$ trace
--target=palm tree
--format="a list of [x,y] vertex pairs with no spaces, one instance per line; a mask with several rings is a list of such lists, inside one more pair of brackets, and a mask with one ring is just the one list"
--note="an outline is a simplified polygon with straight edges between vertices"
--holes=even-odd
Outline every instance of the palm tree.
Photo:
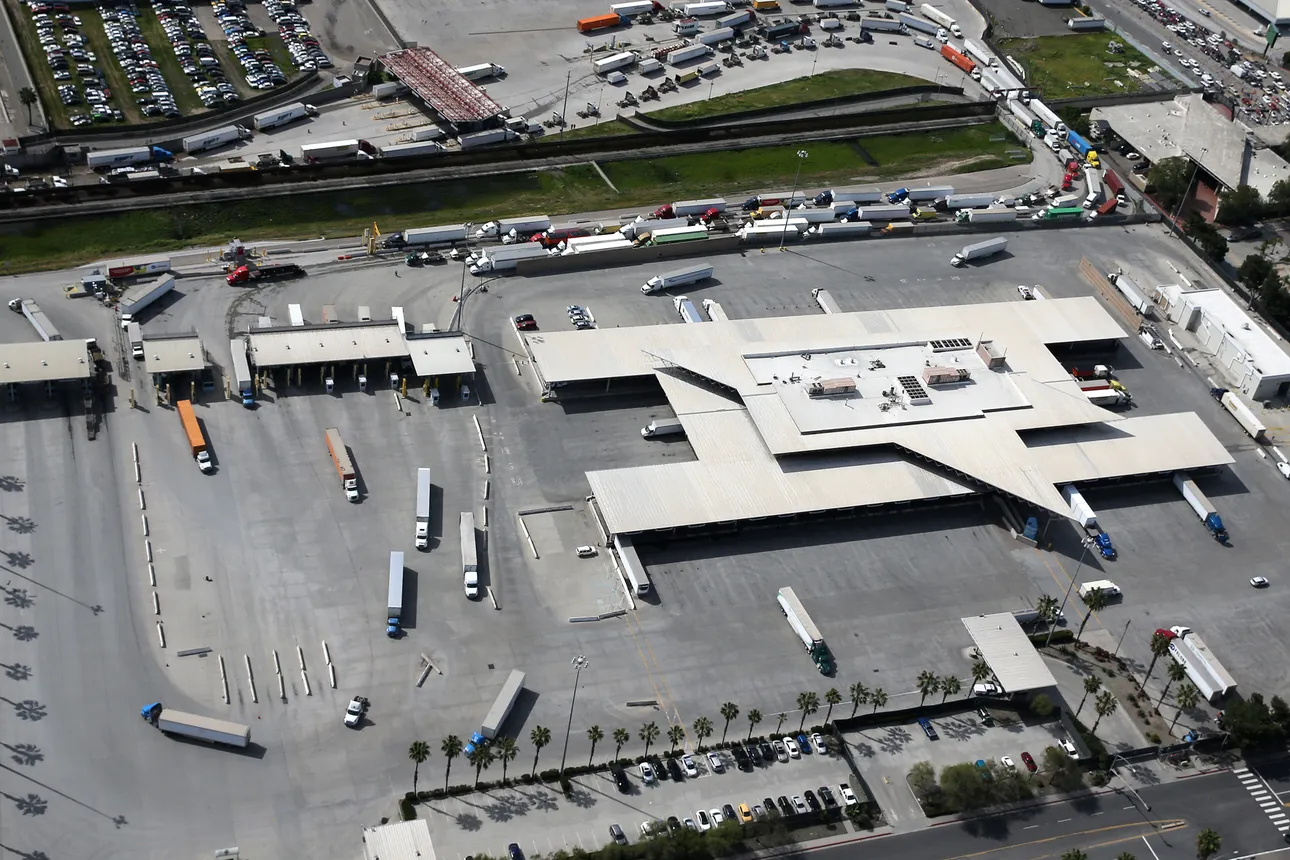
[[978,657],[974,662],[971,671],[974,684],[983,682],[989,678],[992,673],[988,664],[983,660]]
[[616,749],[614,759],[618,760],[622,746],[626,744],[630,739],[630,734],[625,728],[618,728],[613,731],[613,737],[616,744]]
[[1157,708],[1163,702],[1170,688],[1174,682],[1181,681],[1186,678],[1186,668],[1182,664],[1175,662],[1171,662],[1167,669],[1168,682],[1157,704]]
[[853,706],[852,717],[854,717],[860,705],[868,702],[870,694],[868,688],[863,684],[858,682],[851,685],[849,691]]
[[1147,672],[1143,679],[1140,689],[1140,693],[1145,693],[1145,686],[1151,675],[1158,659],[1169,651],[1169,639],[1158,631],[1152,635],[1149,645],[1153,658],[1150,664]]
[[508,764],[516,758],[518,753],[518,747],[515,740],[509,737],[504,737],[496,742],[496,758],[501,761],[503,768],[503,782],[505,782]]
[[884,707],[888,701],[888,696],[882,688],[876,688],[872,693],[870,697],[870,701],[873,705],[873,709],[872,713],[876,714],[877,709]]
[[1197,857],[1201,860],[1205,860],[1220,851],[1222,843],[1221,836],[1214,830],[1207,828],[1199,832],[1196,839]]
[[709,718],[705,717],[700,717],[695,720],[693,726],[694,732],[698,741],[700,750],[702,750],[704,740],[712,735],[713,731],[713,727]]
[[32,109],[38,102],[38,97],[35,91],[29,87],[22,87],[19,92],[19,99],[21,104],[28,109],[29,126],[33,124]]
[[811,715],[818,711],[819,701],[817,694],[808,691],[799,694],[796,701],[799,709],[803,712],[799,728],[799,732],[803,730],[806,717]]
[[935,693],[940,688],[940,680],[930,671],[924,670],[919,674],[916,685],[922,697],[920,701],[920,707],[924,704],[927,696]]
[[736,704],[728,701],[721,706],[719,712],[725,720],[725,725],[723,728],[723,734],[722,741],[724,744],[730,721],[738,717],[740,710]]
[[779,734],[782,729],[782,724],[787,718],[787,712],[782,712],[777,715],[778,722],[777,725],[776,734]]
[[539,756],[541,749],[550,743],[551,739],[551,733],[549,729],[539,725],[534,727],[530,734],[530,741],[533,745],[535,749],[535,756],[531,776],[535,775]]
[[1095,675],[1089,675],[1083,680],[1084,695],[1077,709],[1076,717],[1081,711],[1083,705],[1090,694],[1097,693],[1101,687],[1101,680]]
[[1040,619],[1050,625],[1056,620],[1060,607],[1059,601],[1055,597],[1045,594],[1038,601],[1036,609]]
[[491,765],[495,758],[493,748],[489,745],[486,744],[475,747],[467,756],[468,760],[476,769],[475,786],[477,789],[480,779],[481,773]]
[[415,762],[414,769],[413,793],[415,796],[418,779],[420,764],[424,763],[429,757],[430,753],[430,749],[427,743],[423,741],[416,741],[411,744],[408,753],[409,758]]
[[445,768],[445,792],[447,789],[451,764],[453,759],[461,755],[463,748],[463,743],[456,735],[449,735],[442,740],[441,745],[441,751],[445,756],[447,760]]
[[1098,716],[1090,732],[1095,733],[1101,719],[1114,713],[1118,706],[1118,702],[1112,692],[1108,690],[1101,693],[1097,698],[1095,702],[1095,710]]
[[1061,855],[1061,860],[1088,860],[1087,855],[1082,851],[1078,849],[1072,849],[1065,852]]
[[828,705],[825,722],[827,725],[830,721],[832,708],[843,701],[841,694],[836,688],[829,688],[825,694],[825,701]]
[[1195,686],[1188,682],[1184,682],[1180,686],[1175,696],[1175,700],[1178,710],[1175,714],[1174,718],[1170,725],[1171,733],[1181,712],[1195,707],[1199,700],[1199,691]]
[[942,694],[942,703],[944,703],[949,695],[956,695],[960,692],[962,687],[960,679],[954,676],[948,676],[941,679],[940,684]]
[[589,758],[588,766],[590,766],[594,757],[594,753],[597,743],[604,739],[604,733],[598,725],[594,725],[587,730],[587,735],[591,743],[591,754]]
[[660,731],[655,722],[650,722],[642,725],[638,735],[645,743],[645,755],[648,755],[648,751],[651,743],[659,737]]
[[763,719],[763,716],[760,710],[756,709],[752,709],[747,713],[747,718],[749,722],[749,731],[748,740],[750,740],[754,729]]
[[1088,609],[1075,637],[1077,640],[1081,638],[1085,627],[1093,614],[1102,610],[1107,606],[1108,600],[1108,596],[1101,588],[1089,590],[1086,594],[1081,595],[1081,599]]
[[672,725],[668,731],[668,738],[671,745],[671,751],[675,751],[676,746],[684,740],[685,736],[685,730],[683,726],[679,725]]

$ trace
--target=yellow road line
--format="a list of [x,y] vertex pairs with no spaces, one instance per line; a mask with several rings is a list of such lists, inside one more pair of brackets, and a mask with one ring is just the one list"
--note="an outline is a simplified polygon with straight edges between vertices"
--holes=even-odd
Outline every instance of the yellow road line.
[[[943,860],[963,860],[991,855],[999,852],[1013,850],[1051,843],[1060,840],[1069,840],[1076,837],[1085,836],[1130,828],[1150,828],[1153,833],[1187,826],[1187,821],[1180,819],[1133,822],[1054,836],[1023,843],[1001,846],[978,852],[950,857]],[[1089,847],[1099,847],[1137,839],[1143,834],[1135,833],[1124,837]],[[1052,855],[1040,855],[1030,860],[1039,860]]]

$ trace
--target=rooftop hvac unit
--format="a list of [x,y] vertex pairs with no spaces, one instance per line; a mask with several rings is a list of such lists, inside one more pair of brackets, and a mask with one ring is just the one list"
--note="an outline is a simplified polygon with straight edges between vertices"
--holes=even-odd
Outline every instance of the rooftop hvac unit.
[[808,386],[808,395],[813,398],[826,397],[850,394],[856,392],[856,385],[854,380],[849,378],[837,378],[813,381]]
[[989,369],[1003,366],[1006,360],[1006,354],[994,344],[992,340],[984,340],[977,344],[976,350],[977,354]]
[[923,382],[928,385],[947,385],[967,381],[970,377],[970,371],[965,368],[958,368],[939,366],[928,366],[923,369]]

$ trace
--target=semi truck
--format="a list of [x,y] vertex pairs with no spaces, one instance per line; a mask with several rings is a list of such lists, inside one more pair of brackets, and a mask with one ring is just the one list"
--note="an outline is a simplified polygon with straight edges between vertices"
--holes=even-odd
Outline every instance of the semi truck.
[[581,19],[576,22],[576,28],[581,33],[588,33],[616,26],[624,23],[624,19],[617,14],[613,13],[608,13]]
[[308,116],[317,116],[319,111],[311,105],[297,102],[255,115],[252,120],[254,128],[259,131],[263,131],[282,126]]
[[191,455],[198,465],[200,470],[207,473],[212,472],[213,466],[207,445],[189,400],[179,400],[176,404],[176,409],[178,413],[191,450]]
[[1056,131],[1059,136],[1064,136],[1068,134],[1068,129],[1065,123],[1050,109],[1040,100],[1036,98],[1031,98],[1026,106],[1048,127]]
[[983,67],[998,67],[998,62],[994,55],[983,46],[974,40],[968,39],[964,41],[964,53],[978,63]]
[[1032,221],[1074,220],[1082,217],[1085,211],[1081,206],[1053,206],[1043,208],[1030,217]]
[[805,192],[795,191],[784,191],[780,192],[768,192],[755,195],[745,200],[741,205],[741,210],[745,212],[755,212],[769,207],[776,206],[787,208],[793,208],[806,203],[807,199]]
[[339,431],[334,428],[328,428],[325,433],[327,445],[347,499],[351,502],[359,502],[359,494],[355,472],[347,450]]
[[482,80],[487,78],[504,76],[507,70],[502,66],[491,62],[473,65],[455,69],[458,74],[470,81]]
[[641,292],[647,294],[659,292],[673,288],[691,285],[711,278],[714,272],[714,267],[710,264],[699,264],[657,275],[651,278],[641,287]]
[[934,205],[938,211],[955,211],[963,209],[989,208],[995,201],[995,195],[991,193],[981,194],[953,194],[936,200]]
[[525,216],[496,220],[485,223],[476,230],[475,239],[500,238],[504,241],[509,238],[513,243],[530,234],[543,232],[551,227],[550,217],[545,216]]
[[252,378],[247,357],[247,345],[244,339],[235,338],[230,341],[230,351],[232,359],[232,375],[235,389],[241,398],[244,408],[253,408],[255,404]]
[[872,231],[872,222],[866,221],[853,221],[855,222],[822,224],[811,230],[811,235],[819,238],[832,239],[850,238],[869,235]]
[[910,219],[910,212],[907,205],[878,205],[876,206],[862,206],[849,210],[842,215],[842,220],[846,222],[861,221],[880,222],[888,222],[894,220]]
[[958,267],[964,266],[968,261],[983,259],[1005,251],[1007,246],[1007,239],[1003,237],[996,237],[974,243],[966,246],[951,259],[951,265]]
[[961,210],[955,214],[955,221],[962,223],[1001,223],[1014,221],[1018,218],[1016,210],[1005,208]]
[[919,31],[935,37],[939,30],[942,29],[939,24],[934,23],[907,13],[908,12],[902,12],[898,14],[897,19],[909,29]]
[[475,517],[473,511],[460,512],[459,525],[461,546],[463,585],[466,596],[470,599],[475,599],[479,594],[479,582]]
[[127,340],[131,348],[132,356],[135,360],[143,360],[145,356],[141,327],[137,322],[132,322],[127,325],[126,330]]
[[632,66],[639,60],[634,52],[621,52],[593,61],[593,69],[596,74],[606,74],[612,71]]
[[140,312],[155,302],[167,293],[173,290],[176,280],[174,275],[167,274],[159,277],[150,282],[131,288],[119,299],[118,306],[123,327],[135,319]]
[[778,590],[777,600],[781,609],[793,630],[811,656],[821,674],[830,675],[835,669],[832,655],[822,635],[796,596],[791,586]]
[[1128,392],[1112,388],[1101,388],[1083,391],[1087,398],[1092,404],[1103,407],[1127,406],[1131,401],[1131,396]]
[[223,744],[239,748],[246,748],[250,741],[250,730],[248,726],[226,721],[182,712],[164,707],[159,701],[145,706],[141,710],[141,717],[164,733],[212,743]]
[[664,7],[656,0],[629,0],[629,2],[611,4],[610,8],[612,12],[622,17],[627,17],[659,11]]
[[894,32],[901,33],[906,32],[906,27],[901,21],[893,19],[866,16],[861,18],[860,26],[861,31],[878,32]]
[[393,248],[399,248],[416,245],[446,244],[466,241],[468,237],[469,224],[454,224],[412,229],[392,234],[384,239],[383,246]]
[[1174,626],[1169,629],[1175,636],[1170,640],[1169,651],[1174,660],[1183,665],[1189,678],[1209,703],[1217,706],[1228,696],[1236,692],[1238,685],[1201,638],[1187,626]]
[[547,257],[547,251],[541,244],[525,242],[508,247],[490,248],[484,251],[470,267],[470,273],[477,276],[489,273],[515,270],[521,260]]
[[107,267],[107,278],[118,280],[144,275],[160,275],[169,271],[171,262],[167,257],[158,259],[130,260],[123,260],[110,263]]
[[835,206],[840,203],[848,201],[852,204],[849,208],[858,205],[877,203],[885,199],[882,191],[872,187],[842,187],[823,190],[814,196],[813,203],[817,206]]
[[1072,518],[1083,528],[1088,529],[1097,525],[1097,514],[1086,501],[1075,485],[1069,484],[1061,487],[1061,493],[1071,510]]
[[675,66],[693,60],[706,57],[713,54],[713,50],[710,46],[701,44],[696,44],[677,49],[669,53],[666,58],[667,64]]
[[1007,103],[1009,110],[1017,120],[1036,136],[1042,137],[1044,129],[1043,124],[1019,99],[1009,99]]
[[955,19],[930,4],[921,4],[920,11],[923,16],[950,31],[953,36],[962,39],[962,33]]
[[481,725],[479,732],[475,733],[464,749],[467,756],[485,742],[496,739],[519,697],[524,690],[525,674],[519,670],[512,670]]
[[62,336],[54,327],[33,299],[22,299],[20,303],[21,311],[45,342],[62,341]]
[[392,159],[416,157],[436,154],[443,151],[443,145],[433,141],[423,141],[389,145],[379,147],[378,152],[381,159]]
[[[684,228],[671,228],[654,230],[650,231],[648,245],[664,245],[706,239],[708,235],[707,228],[702,225],[695,225]],[[642,244],[639,235],[635,244]]]
[[1086,166],[1084,170],[1086,193],[1085,199],[1082,205],[1086,209],[1093,209],[1102,201],[1103,191],[1102,181],[1099,171],[1091,166]]
[[303,276],[306,272],[299,264],[270,264],[253,267],[244,265],[236,268],[226,276],[226,282],[231,285],[266,282],[290,279]]
[[1068,130],[1065,139],[1067,144],[1075,150],[1083,158],[1087,157],[1088,153],[1094,150],[1094,146],[1084,137],[1073,130]]
[[654,419],[646,426],[641,429],[641,438],[655,438],[663,436],[680,434],[684,433],[684,427],[678,419]]
[[686,217],[701,216],[712,210],[723,213],[727,208],[727,202],[722,198],[679,201],[658,207],[653,213],[655,219],[670,219]]
[[431,473],[429,468],[418,468],[417,475],[416,516],[415,539],[415,544],[418,549],[428,549],[431,500]]
[[250,139],[252,133],[240,125],[229,125],[183,138],[181,143],[183,149],[186,153],[193,154],[241,140]]
[[386,635],[390,638],[397,638],[401,632],[401,624],[404,608],[404,554],[400,551],[390,552],[387,609],[387,626]]
[[460,145],[463,150],[481,146],[507,142],[517,139],[519,135],[513,130],[509,128],[501,128],[459,135],[458,140]]
[[1229,544],[1229,535],[1223,524],[1221,517],[1214,506],[1185,472],[1176,472],[1172,477],[1173,483],[1213,537],[1217,541],[1225,545]]
[[1224,388],[1211,389],[1211,394],[1237,421],[1252,439],[1259,442],[1266,442],[1266,427],[1246,404],[1233,392]]
[[674,306],[683,323],[700,323],[705,321],[692,301],[686,296],[678,296],[674,298]]
[[753,11],[749,9],[744,9],[721,17],[716,20],[715,25],[718,28],[733,28],[742,26],[751,23],[755,20],[755,15]]
[[965,73],[972,75],[976,69],[976,63],[964,54],[948,44],[943,44],[940,49],[941,55]]
[[822,288],[814,288],[811,292],[812,297],[824,313],[829,314],[843,313],[840,308],[827,290]]

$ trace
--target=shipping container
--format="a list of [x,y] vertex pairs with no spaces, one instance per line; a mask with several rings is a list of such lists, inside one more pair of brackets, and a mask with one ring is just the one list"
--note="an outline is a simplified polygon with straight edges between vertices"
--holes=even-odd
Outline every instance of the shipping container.
[[623,23],[619,15],[613,13],[609,13],[578,20],[575,25],[580,33],[587,33],[617,26]]
[[966,73],[970,74],[976,69],[976,63],[959,51],[947,44],[941,46],[940,52],[942,56]]
[[384,159],[391,159],[404,158],[436,154],[443,151],[444,146],[434,141],[421,141],[379,147],[379,156]]
[[496,77],[506,74],[505,68],[494,63],[483,63],[456,69],[457,73],[468,80],[473,81],[486,79],[492,77]]
[[593,61],[593,68],[596,74],[605,74],[614,70],[628,67],[636,63],[638,58],[634,52],[621,52]]

